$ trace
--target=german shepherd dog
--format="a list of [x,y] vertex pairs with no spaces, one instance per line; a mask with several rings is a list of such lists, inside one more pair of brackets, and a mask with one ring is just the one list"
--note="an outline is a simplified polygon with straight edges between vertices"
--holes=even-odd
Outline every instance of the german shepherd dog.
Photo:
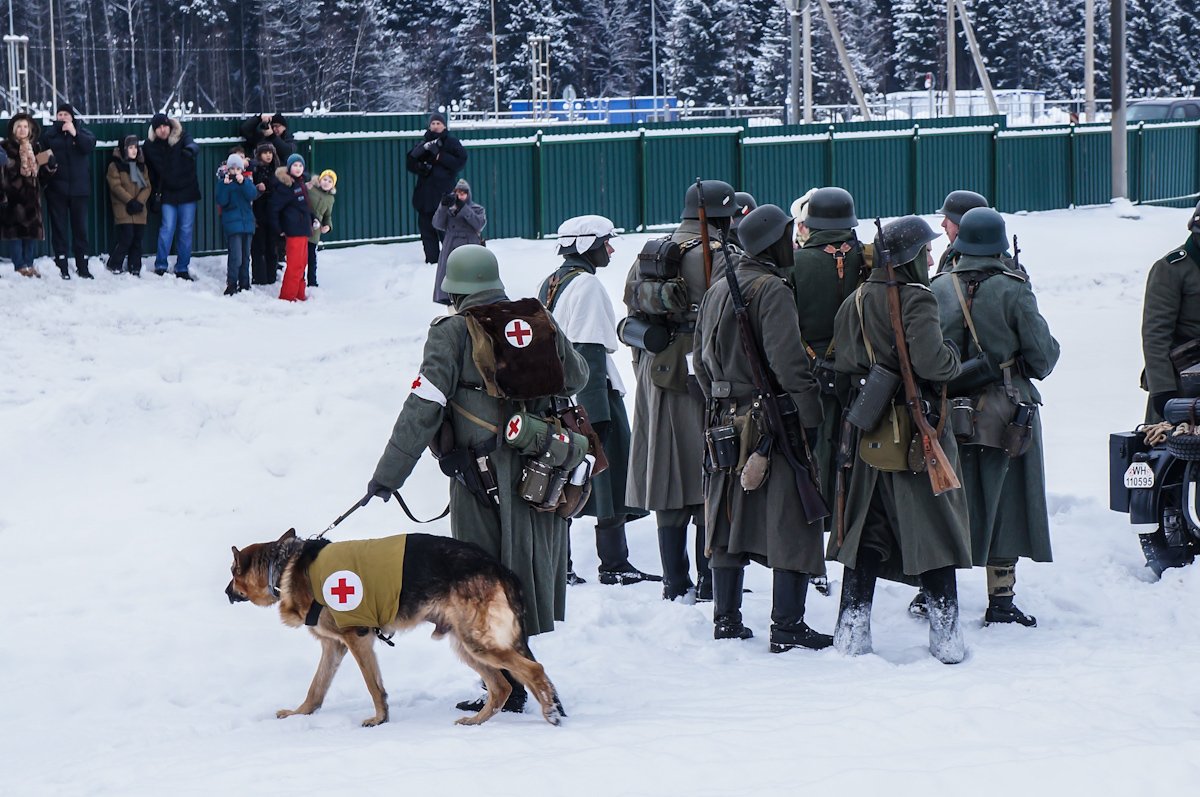
[[[513,689],[500,670],[506,670],[539,701],[545,721],[557,726],[564,715],[554,687],[530,651],[525,627],[521,585],[515,574],[474,544],[426,534],[409,534],[405,546],[402,587],[397,617],[381,633],[411,629],[423,621],[434,624],[433,638],[449,637],[455,652],[482,677],[487,693],[485,705],[477,714],[457,720],[458,724],[475,725],[487,721],[502,707]],[[330,611],[315,603],[307,568],[329,540],[299,540],[292,528],[274,542],[252,544],[243,550],[233,547],[232,579],[225,591],[230,603],[246,601],[265,607],[278,604],[283,624],[300,628],[315,615],[316,623],[309,628],[322,645],[321,659],[304,701],[295,709],[278,710],[277,718],[310,714],[320,708],[337,669],[348,649],[358,664],[375,707],[375,714],[362,722],[362,726],[375,726],[388,720],[388,703],[374,649],[375,633],[366,628],[338,628]]]

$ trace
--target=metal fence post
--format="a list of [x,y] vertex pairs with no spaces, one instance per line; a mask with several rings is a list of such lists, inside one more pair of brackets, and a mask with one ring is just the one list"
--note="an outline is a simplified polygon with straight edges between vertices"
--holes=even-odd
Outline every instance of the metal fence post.
[[993,207],[998,210],[1002,209],[1000,193],[999,143],[998,143],[1000,127],[998,123],[993,123],[990,170],[991,186],[991,194]]
[[1068,208],[1073,208],[1077,205],[1076,184],[1075,145],[1076,125],[1072,122],[1069,127],[1069,132],[1067,140],[1067,188]]
[[915,214],[920,213],[919,203],[920,189],[920,168],[919,164],[920,150],[920,125],[915,123],[912,129],[911,145],[911,161],[909,179],[909,185],[910,213]]
[[826,158],[825,169],[826,177],[825,186],[831,186],[835,185],[835,177],[836,171],[835,167],[834,124],[828,125],[828,143],[826,151]]
[[543,195],[544,191],[542,161],[542,141],[543,131],[539,128],[535,134],[533,145],[532,161],[533,183],[533,198],[532,207],[534,219],[533,228],[535,240],[542,238]]
[[647,228],[648,202],[648,184],[646,169],[646,131],[645,127],[638,127],[638,134],[637,159],[638,205],[639,231],[643,231]]

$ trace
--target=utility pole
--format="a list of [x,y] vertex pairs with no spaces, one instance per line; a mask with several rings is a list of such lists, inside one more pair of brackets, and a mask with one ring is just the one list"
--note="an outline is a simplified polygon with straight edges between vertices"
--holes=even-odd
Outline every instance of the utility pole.
[[1085,99],[1085,119],[1089,122],[1095,121],[1095,66],[1094,62],[1095,46],[1095,0],[1085,0],[1085,41],[1084,64]]
[[1127,187],[1126,86],[1126,58],[1125,47],[1126,5],[1125,0],[1111,0],[1111,75],[1112,97],[1111,145],[1112,196],[1114,199],[1126,197],[1128,191]]
[[956,115],[955,102],[955,96],[957,77],[955,22],[955,0],[947,0],[947,20],[946,43],[947,75],[947,114],[952,117]]
[[807,8],[809,0],[785,0],[785,6],[789,14],[790,38],[790,106],[787,120],[789,124],[797,124],[800,119],[800,87],[801,79],[800,58],[802,46],[800,16],[802,10]]
[[653,107],[652,120],[656,122],[659,121],[659,101],[656,26],[656,0],[650,0],[651,34],[652,83],[652,96]]
[[828,0],[818,0],[833,39],[834,44],[846,77],[864,120],[871,120],[871,115],[847,52],[839,27]]
[[806,2],[803,7],[802,13],[804,76],[804,111],[803,122],[808,123],[813,123],[813,86],[812,77],[813,71],[812,48],[812,13],[811,4]]
[[50,54],[51,68],[51,80],[52,94],[50,104],[52,108],[57,106],[58,102],[56,71],[56,52],[55,37],[54,8],[55,0],[49,0],[49,7]]
[[968,44],[991,114],[998,115],[999,112],[990,79],[987,73],[980,49],[977,42],[972,24],[963,0],[955,0],[967,38]]
[[498,79],[498,62],[497,47],[496,24],[495,0],[491,0],[491,20],[492,54],[494,109],[494,113],[497,119],[499,118]]

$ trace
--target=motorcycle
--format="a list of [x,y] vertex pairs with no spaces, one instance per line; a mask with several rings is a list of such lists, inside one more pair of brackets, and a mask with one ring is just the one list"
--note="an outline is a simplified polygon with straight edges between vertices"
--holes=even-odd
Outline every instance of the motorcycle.
[[[1110,434],[1110,510],[1128,514],[1131,525],[1146,527],[1139,534],[1142,551],[1148,565],[1158,577],[1168,568],[1187,566],[1200,554],[1200,426],[1200,390],[1188,390],[1197,383],[1185,378],[1185,392],[1194,396],[1167,401],[1164,418],[1174,428],[1140,427],[1136,431]],[[1188,424],[1191,434],[1175,434],[1180,424]]]

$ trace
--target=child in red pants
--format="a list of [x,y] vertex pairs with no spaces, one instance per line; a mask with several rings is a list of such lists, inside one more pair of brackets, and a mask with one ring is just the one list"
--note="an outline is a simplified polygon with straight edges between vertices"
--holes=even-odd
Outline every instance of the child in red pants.
[[277,182],[269,199],[269,216],[279,232],[286,240],[286,265],[279,299],[305,301],[305,274],[308,262],[308,240],[314,229],[319,224],[310,207],[307,188],[308,176],[305,171],[305,161],[301,155],[295,154],[288,157],[285,167],[279,167],[276,171]]

